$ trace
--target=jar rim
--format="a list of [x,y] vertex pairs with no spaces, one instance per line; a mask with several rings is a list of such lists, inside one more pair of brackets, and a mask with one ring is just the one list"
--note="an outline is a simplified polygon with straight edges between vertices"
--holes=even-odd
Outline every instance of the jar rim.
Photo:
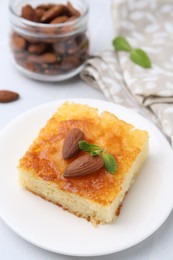
[[36,27],[45,28],[57,28],[75,25],[75,24],[80,23],[83,18],[88,15],[89,11],[89,6],[86,0],[82,0],[85,5],[85,9],[83,13],[78,17],[75,19],[71,21],[63,22],[65,23],[51,24],[47,24],[35,22],[28,20],[24,18],[23,18],[16,13],[12,7],[12,3],[16,0],[10,0],[9,3],[8,7],[10,12],[15,18],[21,21],[23,25],[30,26],[34,28]]

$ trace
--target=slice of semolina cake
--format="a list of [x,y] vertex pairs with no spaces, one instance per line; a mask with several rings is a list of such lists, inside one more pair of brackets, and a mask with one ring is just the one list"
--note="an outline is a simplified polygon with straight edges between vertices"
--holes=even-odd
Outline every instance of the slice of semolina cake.
[[[84,105],[65,102],[48,121],[46,125],[40,132],[38,136],[21,159],[19,163],[19,176],[20,182],[26,189],[43,198],[60,206],[69,211],[94,223],[111,223],[117,214],[118,215],[120,207],[125,196],[141,167],[148,154],[148,133],[135,128],[131,125],[119,119],[114,115],[105,111],[99,115],[97,109]],[[62,151],[64,143],[70,131],[74,132],[74,129],[78,129],[77,132],[83,132],[85,141],[91,144],[95,144],[101,147],[115,158],[118,167],[115,174],[110,174],[103,165],[97,168],[94,161],[92,170],[86,175],[83,174],[87,165],[81,164],[77,176],[67,176],[64,174],[69,166],[80,160],[89,153],[83,151],[76,147],[73,147],[75,142],[77,143],[80,134],[76,134],[77,138],[73,136],[69,137],[66,153],[70,152],[73,158],[64,159]],[[99,158],[96,156],[94,160]]]

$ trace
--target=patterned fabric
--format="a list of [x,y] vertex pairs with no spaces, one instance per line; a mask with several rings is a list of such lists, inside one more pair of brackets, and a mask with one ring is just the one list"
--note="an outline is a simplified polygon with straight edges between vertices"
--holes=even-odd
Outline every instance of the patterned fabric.
[[117,0],[113,0],[112,6],[114,22],[116,34],[125,36],[134,48],[140,48],[146,51],[152,62],[152,69],[145,69],[131,62],[128,53],[124,52],[104,51],[93,58],[88,60],[81,74],[82,79],[89,83],[103,92],[107,99],[122,105],[133,108],[152,120],[168,137],[173,145],[173,4],[172,0]]

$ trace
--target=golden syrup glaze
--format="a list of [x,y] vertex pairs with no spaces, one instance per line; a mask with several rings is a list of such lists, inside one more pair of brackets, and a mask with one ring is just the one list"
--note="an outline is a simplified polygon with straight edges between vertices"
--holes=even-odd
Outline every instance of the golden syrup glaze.
[[[78,194],[85,198],[95,201],[103,205],[107,205],[114,201],[122,187],[123,182],[128,172],[136,158],[141,151],[148,138],[148,135],[146,131],[139,130],[119,119],[109,112],[103,112],[99,117],[96,109],[84,105],[65,102],[52,117],[44,128],[40,131],[39,135],[20,161],[19,168],[26,170],[44,179],[44,180],[53,182],[57,184],[59,188],[65,191]],[[82,151],[72,159],[67,161],[63,160],[62,153],[62,146],[67,133],[74,128],[79,128],[84,132],[86,141],[99,145],[114,156],[118,164],[118,168],[115,175],[109,174],[104,168],[90,175],[72,178],[68,178],[62,177],[65,169],[69,163],[84,154],[86,153]]]

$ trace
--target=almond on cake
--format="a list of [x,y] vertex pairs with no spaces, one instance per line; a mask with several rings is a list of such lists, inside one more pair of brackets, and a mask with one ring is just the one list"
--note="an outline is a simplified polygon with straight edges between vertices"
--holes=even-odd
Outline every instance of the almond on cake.
[[[122,202],[136,176],[139,172],[148,154],[148,132],[137,129],[132,125],[121,120],[114,115],[105,111],[99,114],[96,108],[72,102],[65,102],[54,114],[40,132],[19,162],[19,179],[22,186],[33,193],[49,201],[58,205],[80,217],[85,218],[95,224],[100,223],[111,223],[119,213]],[[95,144],[102,148],[115,159],[117,166],[115,174],[109,173],[104,166],[100,155],[93,157],[86,152],[79,149],[78,142],[84,138],[89,144]],[[79,168],[74,170],[74,165]],[[77,170],[78,174],[73,177]],[[91,166],[89,170],[87,165]],[[73,168],[73,174],[71,168]]]

